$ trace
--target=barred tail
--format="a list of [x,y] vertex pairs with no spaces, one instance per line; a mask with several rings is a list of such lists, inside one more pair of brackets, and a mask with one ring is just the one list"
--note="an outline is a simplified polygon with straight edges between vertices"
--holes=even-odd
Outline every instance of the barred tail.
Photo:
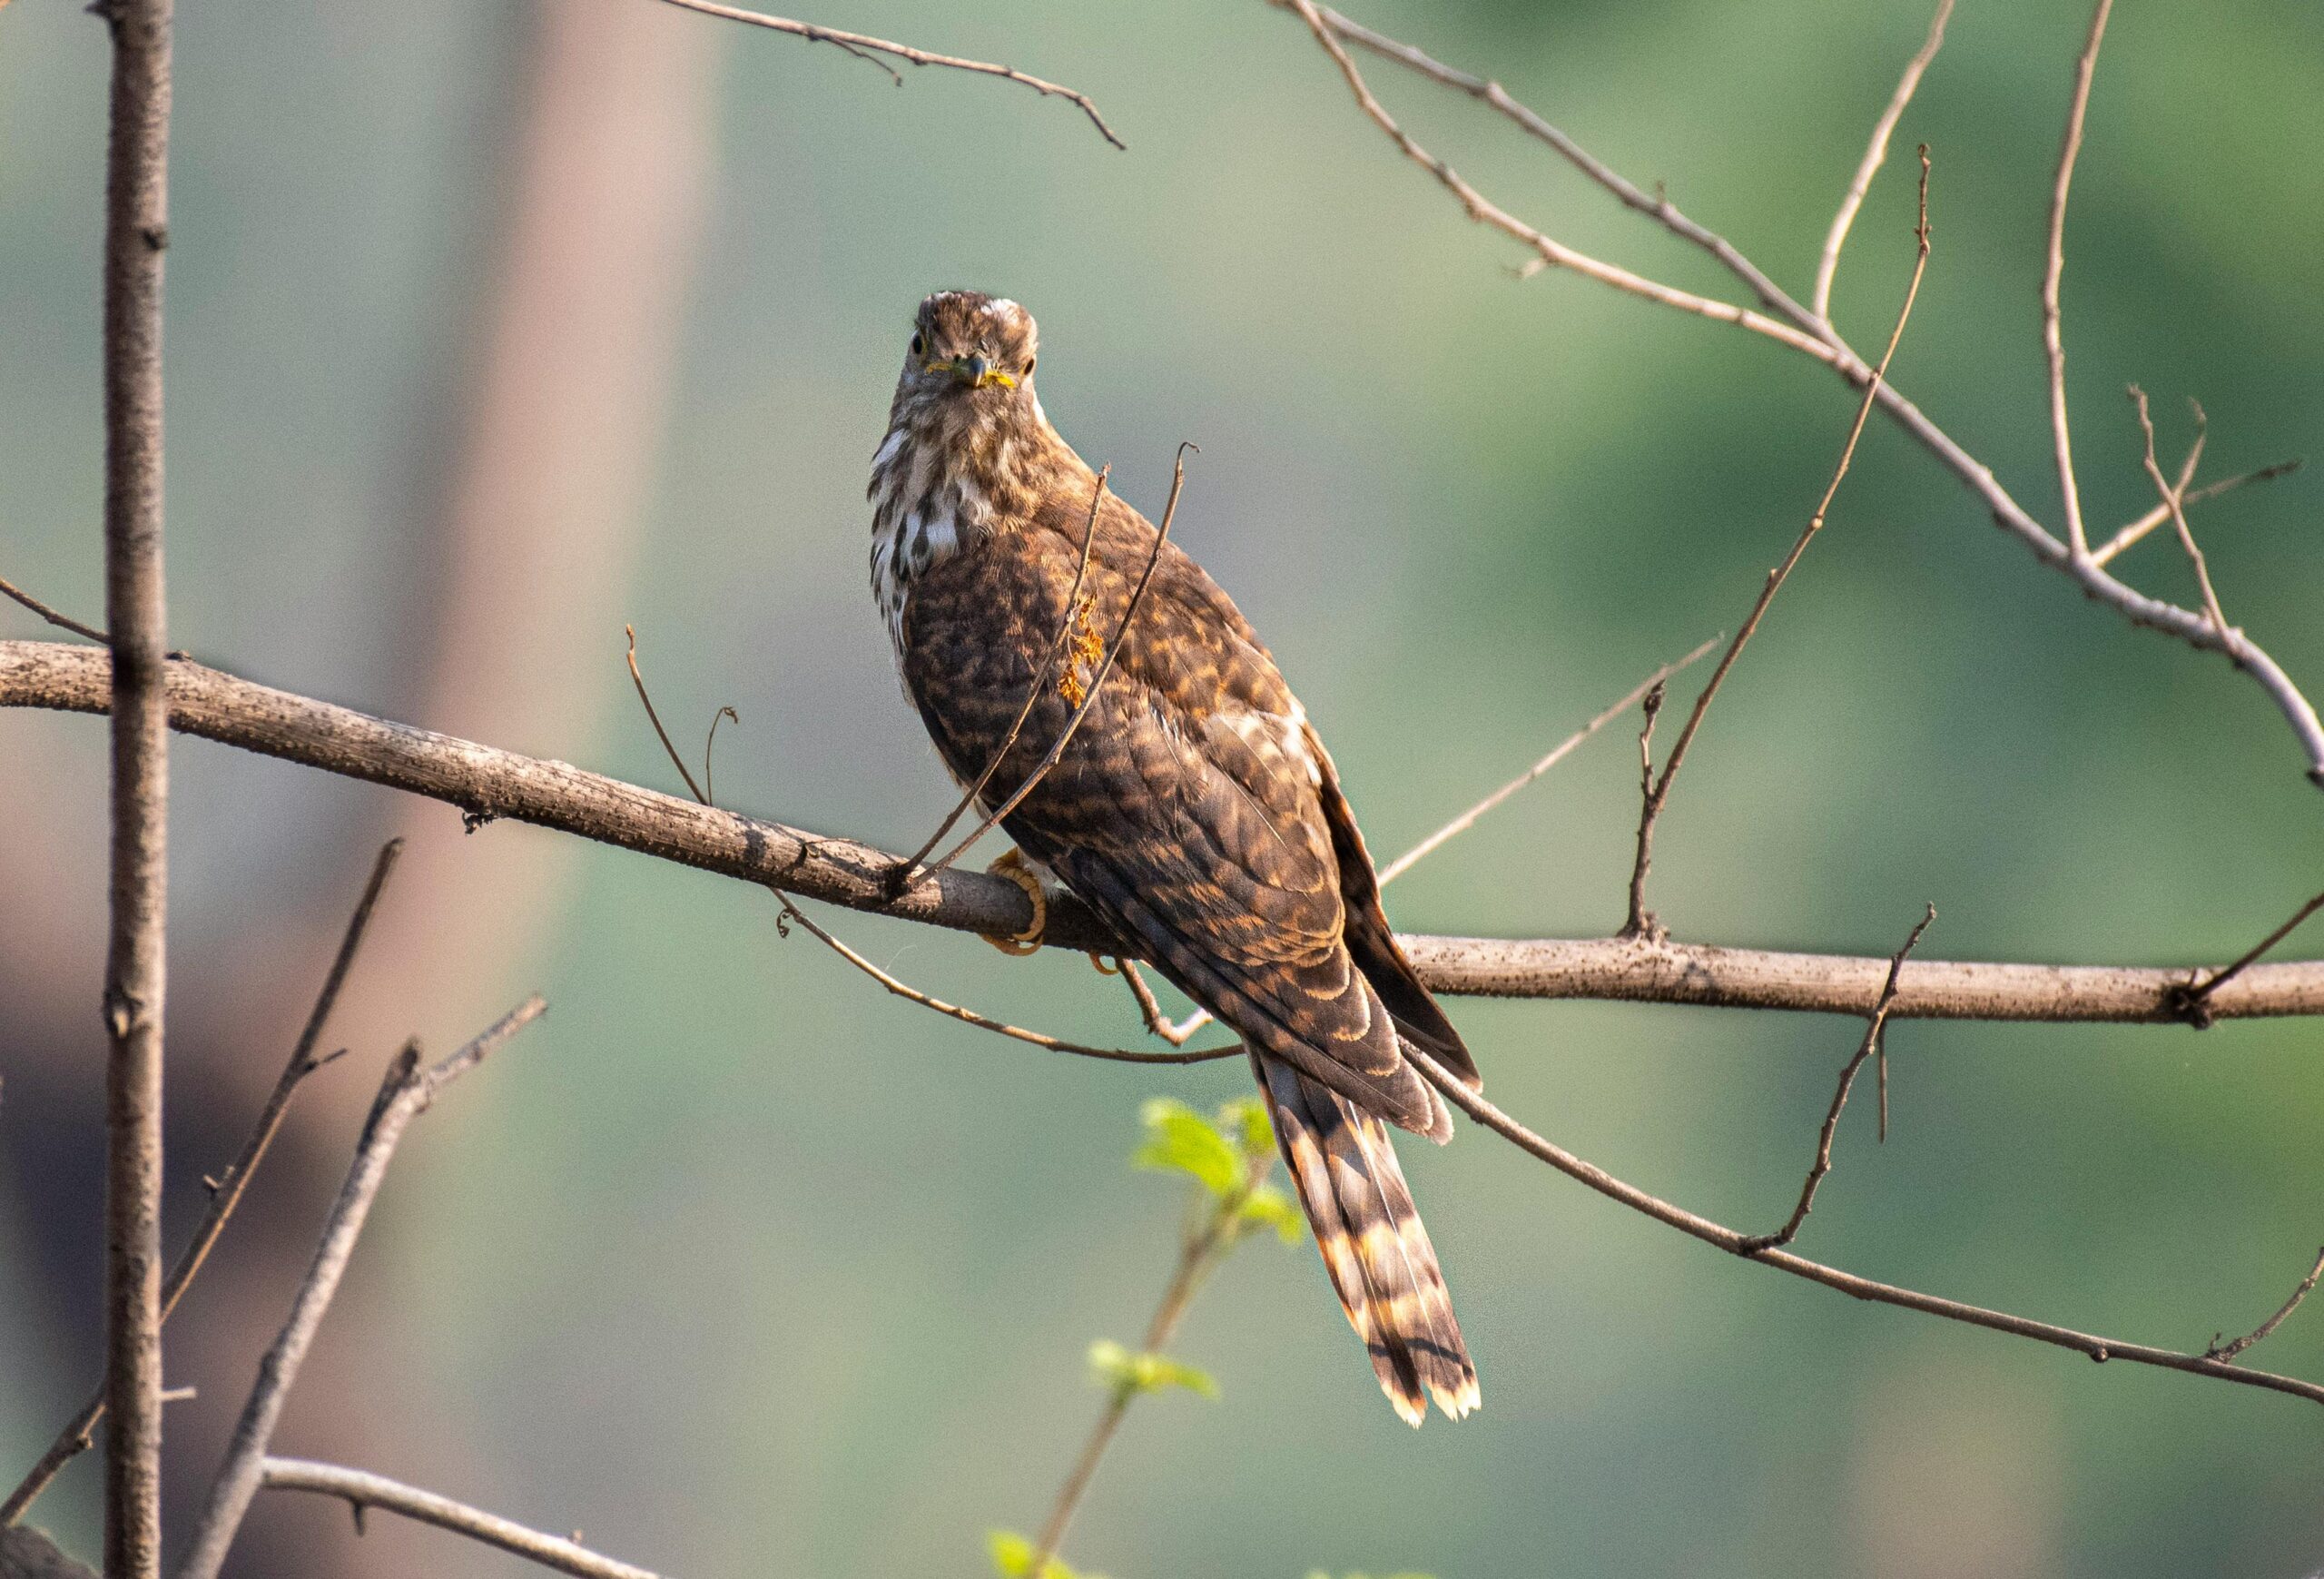
[[1415,1428],[1423,1423],[1430,1396],[1450,1418],[1462,1418],[1481,1401],[1476,1374],[1465,1347],[1433,1246],[1414,1206],[1384,1122],[1276,1059],[1262,1056],[1254,1060],[1281,1150],[1344,1312],[1369,1354],[1384,1391],[1398,1415]]

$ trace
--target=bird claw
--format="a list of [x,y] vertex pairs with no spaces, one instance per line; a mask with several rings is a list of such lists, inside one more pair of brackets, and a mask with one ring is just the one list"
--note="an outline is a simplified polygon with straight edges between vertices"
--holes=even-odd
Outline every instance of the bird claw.
[[1019,850],[1013,848],[987,866],[988,873],[1007,879],[1024,890],[1033,907],[1033,920],[1026,930],[1005,938],[990,934],[978,934],[1001,952],[1019,957],[1039,952],[1048,919],[1048,903],[1039,878],[1031,871]]

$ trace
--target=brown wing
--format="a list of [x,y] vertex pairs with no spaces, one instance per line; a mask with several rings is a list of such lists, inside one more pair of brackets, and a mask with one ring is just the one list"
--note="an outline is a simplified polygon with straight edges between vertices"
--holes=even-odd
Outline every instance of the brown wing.
[[[1465,1051],[1394,951],[1366,870],[1353,928],[1344,890],[1349,860],[1362,860],[1361,840],[1305,718],[1264,647],[1215,583],[1168,544],[1112,676],[1059,762],[1004,824],[1009,834],[1120,931],[1145,942],[1162,973],[1253,1044],[1391,1121],[1440,1138],[1450,1134],[1449,1113],[1401,1053],[1396,1020],[1404,1018],[1422,1045],[1469,1072]],[[1063,627],[1086,509],[1059,511],[931,570],[916,586],[906,616],[905,682],[955,776],[977,778],[1013,721],[1053,635]],[[1154,540],[1152,527],[1108,497],[1088,580],[1088,622],[1101,641],[1113,636]],[[993,799],[1005,798],[1032,771],[1069,720],[1071,686],[1051,682],[991,784]]]

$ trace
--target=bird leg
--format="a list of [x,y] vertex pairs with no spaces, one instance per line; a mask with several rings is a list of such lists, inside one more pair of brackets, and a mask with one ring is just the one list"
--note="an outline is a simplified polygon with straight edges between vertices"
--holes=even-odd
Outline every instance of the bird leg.
[[989,865],[986,871],[1018,884],[1027,894],[1033,907],[1033,920],[1026,930],[1006,938],[987,934],[978,934],[1002,952],[1015,956],[1029,955],[1039,949],[1048,917],[1048,901],[1041,883],[1019,849],[1013,847]]

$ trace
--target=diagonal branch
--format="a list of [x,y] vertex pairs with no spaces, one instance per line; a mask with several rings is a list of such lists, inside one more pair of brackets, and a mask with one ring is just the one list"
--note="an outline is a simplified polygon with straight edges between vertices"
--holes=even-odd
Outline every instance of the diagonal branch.
[[[1503,232],[1535,251],[1543,265],[1559,265],[1661,305],[1751,330],[1825,364],[1858,390],[1871,382],[1871,368],[1827,322],[1780,291],[1724,240],[1659,202],[1630,202],[1673,232],[1713,251],[1783,321],[1726,303],[1693,295],[1573,251],[1502,211],[1403,131],[1374,98],[1339,43],[1339,35],[1310,0],[1271,0],[1298,11],[1344,75],[1360,108],[1407,155],[1447,187],[1472,219]],[[2314,706],[2270,656],[2240,632],[2220,635],[2201,613],[2148,597],[2111,576],[2086,550],[2078,553],[2029,514],[1988,467],[1972,455],[1893,385],[1882,384],[1876,398],[1879,408],[1972,492],[1996,525],[2024,544],[2043,564],[2071,577],[2086,595],[2113,608],[2130,622],[2228,657],[2254,679],[2282,715],[2299,745],[2311,782],[2324,789],[2324,725]],[[1381,35],[1366,45],[1424,75],[1468,92],[1472,81]],[[1576,149],[1575,160],[1594,173],[1605,167]],[[1620,179],[1608,171],[1600,182],[1620,195]]]
[[2258,1327],[2247,1335],[2221,1343],[2216,1334],[2212,1346],[2206,1350],[2206,1357],[2230,1362],[2242,1353],[2270,1337],[2300,1305],[2324,1277],[2324,1249],[2319,1249],[2317,1261],[2284,1304]]
[[356,1155],[287,1320],[261,1361],[259,1373],[177,1572],[177,1579],[215,1579],[261,1479],[263,1459],[287,1397],[343,1274],[402,1133],[446,1086],[473,1069],[544,1012],[547,1003],[535,994],[453,1054],[423,1071],[418,1067],[419,1043],[411,1041],[391,1062],[357,1146]]
[[[682,8],[794,35],[814,43],[828,43],[860,59],[887,54],[917,66],[937,66],[996,76],[1028,87],[1045,96],[1059,96],[1078,106],[1109,144],[1126,151],[1127,145],[1111,129],[1088,94],[1001,64],[938,54],[867,35],[717,4],[714,0],[665,0]],[[873,58],[901,86],[901,75]]]
[[367,1507],[383,1508],[504,1550],[544,1567],[585,1579],[657,1579],[650,1571],[597,1554],[574,1541],[547,1535],[502,1517],[375,1474],[317,1461],[268,1456],[260,1463],[261,1484],[264,1488],[312,1492],[345,1499],[359,1521]]
[[5,596],[50,624],[103,645],[110,646],[111,638],[107,633],[74,619],[4,578],[0,578],[0,596]]
[[[1033,906],[1016,883],[980,873],[951,871],[891,902],[882,880],[900,857],[872,845],[712,808],[599,775],[359,713],[187,661],[170,665],[172,727],[206,739],[449,804],[478,824],[505,816],[701,870],[857,910],[985,935],[1012,935],[1029,925]],[[1402,934],[1399,941],[1431,990],[1455,994],[1644,1002],[1860,1015],[1884,976],[1887,959],[1621,939],[1509,939]],[[2183,968],[1915,961],[1905,966],[1893,1018],[2184,1023],[2173,1000],[2191,979]],[[111,702],[106,653],[73,644],[0,641],[0,706],[103,714]],[[2324,961],[2251,965],[2206,1001],[2218,1019],[2324,1013]],[[1044,942],[1051,947],[1141,957],[1068,895],[1054,898]]]
[[[2297,457],[2190,490],[2185,485],[2192,480],[2191,466],[2183,466],[2181,483],[2182,506],[2203,502],[2250,484],[2270,481],[2296,473],[2305,463]],[[2127,525],[2091,555],[2093,562],[2100,567],[2172,518],[2167,505],[2158,504]]]
[[2205,423],[2201,404],[2193,404],[2198,433],[2178,484],[2174,487],[2162,471],[2156,457],[2154,428],[2145,392],[2134,383],[2127,390],[2134,406],[2143,439],[2143,467],[2162,497],[2162,505],[2174,525],[2182,548],[2194,569],[2207,617],[2216,630],[2225,634],[2229,627],[2209,574],[2206,560],[2185,518],[2183,495],[2202,446]]
[[[1779,590],[1825,523],[1828,510],[1848,470],[1874,403],[1913,311],[1930,255],[1930,232],[1927,213],[1929,160],[1925,144],[1919,151],[1921,168],[1915,260],[1908,286],[1881,359],[1866,386],[1845,443],[1824,493],[1785,560],[1769,573],[1748,616],[1738,630],[1696,702],[1659,774],[1643,795],[1623,936],[1648,937],[1657,934],[1659,925],[1643,903],[1656,822],[1669,802],[1673,781],[1712,701]],[[1650,733],[1653,715],[1649,711],[1647,726]]]
[[1808,307],[1816,318],[1828,321],[1830,297],[1843,247],[1875,176],[1885,163],[1890,140],[1926,70],[1942,45],[1955,0],[1940,0],[1923,45],[1908,63],[1886,109],[1876,122],[1864,154],[1828,232],[1819,261]]
[[2210,1356],[2130,1344],[1871,1279],[1774,1248],[1755,1248],[1751,1237],[1666,1201],[1620,1179],[1532,1131],[1467,1086],[1424,1052],[1407,1048],[1407,1057],[1453,1105],[1530,1154],[1605,1197],[1713,1247],[1867,1301],[1892,1305],[2075,1351],[2099,1362],[2120,1360],[2206,1376],[2324,1403],[2324,1385],[2282,1375],[2245,1369]]
[[[167,1322],[217,1241],[287,1115],[289,1104],[306,1078],[339,1054],[318,1060],[313,1051],[360,944],[374,908],[400,853],[403,841],[393,838],[382,846],[309,1017],[238,1158],[213,1183],[208,1210],[162,1286],[159,1319]],[[0,1529],[16,1524],[66,1463],[93,1445],[92,1430],[107,1407],[105,1391],[101,1386],[0,1507]]]

